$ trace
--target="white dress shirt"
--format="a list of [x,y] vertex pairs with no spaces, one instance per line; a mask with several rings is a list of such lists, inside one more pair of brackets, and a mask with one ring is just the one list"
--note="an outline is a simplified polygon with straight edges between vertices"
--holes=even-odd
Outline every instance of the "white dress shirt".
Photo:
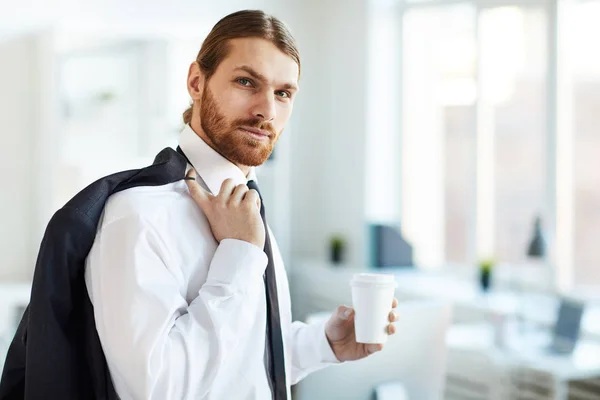
[[[115,388],[121,399],[237,399],[270,399],[271,395],[264,360],[266,325],[266,300],[263,276],[267,263],[267,256],[261,248],[244,241],[229,239],[216,243],[205,215],[189,194],[184,180],[167,185],[154,187],[146,186],[129,189],[109,197],[99,225],[96,238],[86,262],[85,282],[94,308],[96,326]],[[288,281],[279,249],[271,232],[279,300],[288,388],[310,373],[337,361],[326,339],[323,324],[292,323]],[[248,177],[208,145],[187,125],[180,136],[180,145],[201,178],[200,184],[216,195],[225,179],[232,178],[237,186],[255,177],[253,168]]]

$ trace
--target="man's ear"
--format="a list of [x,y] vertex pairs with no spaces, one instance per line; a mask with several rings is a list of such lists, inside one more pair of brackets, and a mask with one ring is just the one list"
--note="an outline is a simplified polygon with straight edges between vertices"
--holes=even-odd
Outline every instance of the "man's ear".
[[195,61],[190,65],[188,73],[187,84],[188,92],[193,101],[201,100],[205,77],[199,66],[199,64]]

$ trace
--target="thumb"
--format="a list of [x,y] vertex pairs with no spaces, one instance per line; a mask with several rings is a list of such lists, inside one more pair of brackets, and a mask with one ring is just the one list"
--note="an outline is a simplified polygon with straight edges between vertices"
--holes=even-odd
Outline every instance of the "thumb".
[[196,203],[202,208],[204,209],[203,205],[207,202],[212,195],[207,191],[198,183],[197,179],[197,175],[194,169],[195,168],[191,168],[186,175],[185,180],[187,186],[191,196]]
[[354,314],[354,309],[351,307],[344,306],[340,306],[337,310],[336,315],[336,321],[338,324],[342,324],[346,322],[352,318]]

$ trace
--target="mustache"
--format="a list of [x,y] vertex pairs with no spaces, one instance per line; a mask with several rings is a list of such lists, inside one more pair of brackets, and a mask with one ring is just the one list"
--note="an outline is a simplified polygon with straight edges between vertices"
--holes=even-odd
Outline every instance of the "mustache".
[[233,126],[238,127],[247,126],[267,131],[271,137],[277,136],[275,130],[273,126],[270,122],[257,118],[251,119],[239,119],[234,121]]

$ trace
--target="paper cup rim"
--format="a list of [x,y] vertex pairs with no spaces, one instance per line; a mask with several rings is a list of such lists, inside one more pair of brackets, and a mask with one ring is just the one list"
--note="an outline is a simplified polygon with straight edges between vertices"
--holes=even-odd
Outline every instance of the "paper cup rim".
[[393,274],[362,273],[359,273],[354,275],[350,283],[351,286],[362,287],[397,287],[397,283]]

